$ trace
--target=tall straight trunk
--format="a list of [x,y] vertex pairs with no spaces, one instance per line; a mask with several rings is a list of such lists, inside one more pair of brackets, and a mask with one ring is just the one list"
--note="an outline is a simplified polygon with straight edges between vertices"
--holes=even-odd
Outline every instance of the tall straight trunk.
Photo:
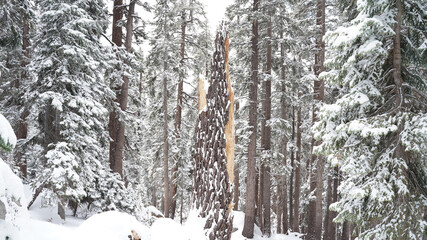
[[[292,148],[290,157],[291,169],[292,169],[289,180],[289,226],[290,224],[293,229],[294,215],[294,183],[295,167],[294,156],[295,158],[294,152],[294,148]],[[292,110],[292,133],[291,137],[293,143],[295,139],[295,108],[293,105]],[[291,230],[295,231],[294,229]]]
[[[271,128],[267,123],[271,117],[271,73],[272,63],[271,65],[272,55],[271,38],[272,34],[271,11],[272,10],[268,10],[269,18],[267,30],[267,57],[266,62],[267,72],[267,79],[263,82],[263,86],[265,93],[265,98],[263,102],[264,117],[262,123],[261,146],[264,151],[270,151],[271,147]],[[271,234],[271,223],[270,219],[271,211],[271,185],[270,166],[268,165],[269,159],[263,159],[261,166],[261,177],[262,188],[261,192],[262,196],[261,213],[261,229],[264,235],[269,237]]]
[[[28,19],[28,16],[24,16],[23,22],[22,35],[22,49],[23,57],[20,64],[21,68],[25,68],[29,64],[30,53],[29,49],[30,45],[29,36],[30,27]],[[29,114],[29,112],[24,105],[21,99],[19,99],[20,106],[23,110],[18,123],[17,132],[16,136],[18,140],[27,138],[28,129],[28,125],[26,119]],[[19,167],[23,177],[26,179],[27,177],[27,159],[22,159],[22,149],[19,149],[15,156],[15,161]],[[20,79],[16,79],[15,86],[18,90],[20,95],[22,96],[24,91],[19,90],[21,88],[21,84],[20,80],[24,80],[27,78],[27,74],[26,70],[22,69],[23,70],[23,74]]]
[[[180,55],[180,64],[179,62],[180,70],[179,79],[177,93],[177,102],[175,120],[175,133],[176,143],[180,142],[179,140],[181,137],[182,108],[183,98],[183,90],[184,72],[185,50],[185,46],[186,30],[187,22],[185,10],[182,10],[181,15],[181,32]],[[174,218],[176,209],[176,199],[177,189],[176,180],[178,172],[178,162],[180,156],[176,155],[174,158],[175,164],[172,169],[171,178],[172,178],[171,185],[171,207],[170,211],[172,220]]]
[[[234,201],[233,199],[234,205],[233,210],[237,211],[239,208],[238,206],[240,194],[240,178],[239,174],[240,168],[240,162],[237,162],[234,169],[234,186],[233,195]],[[236,102],[236,109],[235,107],[236,114],[239,110],[239,102]],[[239,139],[238,138],[237,134],[235,137],[235,144],[237,144]]]
[[[257,126],[257,98],[258,76],[258,21],[256,17],[252,24],[252,37],[251,44],[252,42],[251,79],[252,82],[249,95],[250,100],[249,121],[249,125],[252,131],[250,135],[250,139],[248,147],[247,179],[247,183],[245,213],[244,227],[242,233],[243,236],[249,238],[253,238],[254,233],[255,213],[255,185],[256,171],[255,167],[256,163],[256,148]],[[253,0],[253,13],[259,12],[258,11],[260,0]]]
[[[118,172],[123,178],[123,160],[125,141],[125,123],[116,118],[117,124],[117,128],[115,149],[114,153],[115,165],[115,172]],[[126,27],[125,48],[127,52],[132,53],[133,24],[133,17],[135,9],[136,0],[131,1],[129,6]],[[121,111],[126,111],[127,109],[128,96],[129,82],[129,78],[126,74],[123,77],[123,82],[120,88],[120,95],[116,97],[119,102]]]
[[[164,205],[163,212],[164,210],[164,215],[167,219],[169,216],[169,209],[170,211],[169,204],[169,177],[168,154],[168,110],[167,101],[168,97],[167,86],[167,75],[166,73],[168,69],[168,50],[166,45],[163,50],[163,77],[162,75],[163,83],[163,171],[164,177],[163,175],[164,199]],[[169,38],[168,33],[167,23],[165,23],[163,27],[164,27],[165,38],[167,39]]]
[[[282,86],[281,109],[281,117],[284,121],[287,119],[286,114],[287,116],[286,100],[285,95],[286,97],[286,86],[285,82],[286,78],[285,63],[285,47],[283,42],[280,46],[281,48],[281,76]],[[287,232],[289,227],[288,224],[288,216],[287,193],[286,174],[284,174],[281,181],[283,190],[281,191],[283,195],[281,198],[283,202],[281,203],[283,211],[282,218],[282,232],[285,233]],[[286,168],[287,162],[287,149],[288,139],[285,132],[283,135],[283,144],[282,148],[283,160],[283,164]],[[283,37],[283,33],[281,33],[281,38]]]
[[[299,106],[297,112],[296,140],[297,150],[296,154],[295,173],[295,186],[294,199],[295,197],[294,208],[293,231],[299,231],[299,215],[300,199],[301,177],[301,150],[302,152],[301,145],[301,121],[302,123],[301,114],[301,106]],[[302,95],[300,91],[298,94],[298,98],[300,99]]]
[[[117,113],[112,109],[109,116],[109,134],[111,139],[110,146],[109,157],[110,163],[110,167],[113,172],[116,172],[122,175],[122,164],[117,158],[121,153],[116,154],[118,137],[117,136],[120,123],[118,119]],[[123,13],[122,9],[123,5],[123,0],[114,0],[112,30],[112,41],[116,46],[121,47],[122,45],[122,40],[123,34],[122,27],[118,25],[119,21],[123,19]],[[119,92],[121,91],[121,87],[115,87],[114,91],[115,90],[117,95],[115,101],[120,104],[120,96]]]
[[[308,209],[307,224],[308,228],[307,239],[312,240],[317,239],[321,239],[322,233],[322,204],[323,182],[323,158],[312,153],[311,161],[310,182],[310,191],[314,194],[315,198],[310,199]],[[316,24],[319,29],[319,34],[316,40],[316,47],[318,50],[315,55],[315,62],[314,71],[317,78],[324,70],[325,48],[324,40],[322,40],[325,33],[325,0],[317,0],[317,15]],[[316,79],[314,83],[314,100],[315,100],[313,108],[313,125],[318,119],[317,112],[318,110],[316,106],[319,102],[323,102],[324,98],[324,84],[322,80]],[[320,141],[312,140],[312,149],[316,146],[320,145]]]

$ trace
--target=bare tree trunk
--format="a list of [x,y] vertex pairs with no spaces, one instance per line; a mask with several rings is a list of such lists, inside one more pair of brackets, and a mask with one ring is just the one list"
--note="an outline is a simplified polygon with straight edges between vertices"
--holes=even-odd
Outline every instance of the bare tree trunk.
[[[185,50],[185,46],[186,30],[187,22],[185,10],[181,10],[181,30],[180,63],[180,72],[179,77],[177,99],[177,103],[175,119],[175,138],[177,139],[176,143],[180,142],[179,140],[181,136],[182,107],[183,99],[183,90],[184,72]],[[176,207],[176,199],[177,189],[176,180],[178,172],[178,162],[180,156],[174,156],[175,164],[172,169],[171,178],[172,178],[171,185],[171,218],[173,219],[175,215]]]
[[[291,169],[292,169],[289,180],[289,225],[293,228],[294,216],[294,179],[295,171],[294,154],[294,150],[292,147],[290,159],[291,163]],[[292,134],[291,138],[293,143],[295,139],[295,108],[293,105],[292,110]],[[292,229],[292,232],[296,230]]]
[[[287,116],[286,100],[285,95],[286,97],[286,86],[285,81],[286,77],[285,64],[285,47],[283,42],[280,46],[281,48],[281,73],[282,87],[281,110],[281,117],[283,121],[287,119],[286,114]],[[286,174],[284,174],[281,181],[283,188],[282,192],[283,196],[281,197],[282,203],[281,201],[283,212],[282,217],[283,215],[282,224],[283,224],[282,228],[282,232],[285,233],[287,232],[289,227],[288,224],[288,216],[287,193]],[[287,162],[287,148],[288,140],[285,132],[283,135],[283,144],[282,148],[283,158],[283,163],[286,168]],[[283,37],[283,32],[280,36]]]
[[167,80],[166,71],[168,67],[167,60],[167,53],[165,49],[164,53],[163,72],[164,70],[163,77],[163,132],[163,171],[164,177],[163,175],[164,187],[164,214],[167,219],[169,216],[169,178],[168,155],[168,115],[167,96],[168,98],[167,89]]
[[[28,65],[29,61],[30,53],[29,49],[30,45],[29,36],[30,27],[28,19],[28,16],[24,16],[23,22],[22,37],[22,49],[23,57],[21,60],[21,67],[24,68]],[[23,108],[23,112],[22,112],[18,123],[17,132],[16,136],[18,140],[27,138],[28,129],[28,125],[26,119],[29,114],[29,112],[24,105],[21,98],[19,102],[21,108]],[[22,160],[22,149],[19,149],[15,156],[15,161],[19,167],[23,177],[26,179],[27,177],[27,159]],[[20,96],[24,95],[22,91],[18,89],[21,87],[20,79],[18,78],[15,83],[15,86],[19,91]],[[26,70],[23,70],[23,75],[21,76],[21,80],[25,80],[27,78],[27,74]]]
[[[110,145],[110,167],[113,172],[116,172],[122,175],[121,163],[119,161],[116,157],[121,154],[116,155],[117,147],[118,136],[117,136],[120,123],[118,119],[118,116],[115,110],[111,110],[109,118],[109,132],[111,140]],[[122,27],[117,24],[121,21],[123,17],[123,13],[122,9],[123,5],[123,0],[114,0],[112,30],[112,42],[118,47],[122,46],[122,40],[123,34]],[[117,95],[115,101],[120,104],[120,97],[119,92],[121,91],[120,87],[114,87]]]
[[[263,127],[262,126],[261,142],[262,146],[261,146],[264,151],[270,151],[271,147],[271,127],[267,123],[271,117],[271,67],[272,54],[271,43],[272,31],[271,14],[271,10],[269,10],[269,18],[267,30],[267,60],[266,64],[267,70],[267,80],[263,82],[263,87],[265,91],[265,98],[263,102],[264,116],[262,123]],[[261,229],[264,235],[268,237],[271,235],[271,224],[270,220],[271,210],[271,185],[270,166],[268,165],[269,159],[264,159],[261,164],[261,183],[262,188],[261,192],[262,196],[261,213]]]
[[[249,125],[252,129],[248,149],[247,178],[247,183],[245,213],[244,227],[242,233],[243,236],[249,238],[253,238],[254,233],[255,213],[255,184],[256,172],[255,168],[256,162],[256,148],[257,126],[257,98],[258,76],[258,20],[255,18],[252,25],[252,59],[251,63],[252,67],[251,78],[252,82],[249,95],[250,100],[249,121]],[[261,0],[253,0],[253,13],[258,12],[258,8]]]
[[[301,150],[302,152],[301,145],[301,121],[302,123],[301,114],[301,106],[298,107],[297,116],[297,123],[296,132],[297,130],[296,139],[297,150],[296,154],[295,173],[295,188],[294,199],[295,197],[294,208],[293,231],[299,231],[299,219],[300,191],[301,185],[300,187],[301,181]],[[298,93],[298,98],[301,98],[301,92]]]
[[[308,230],[307,239],[312,240],[321,239],[322,233],[322,204],[323,182],[323,158],[312,153],[311,169],[310,174],[310,190],[315,196],[309,203],[307,221],[308,219]],[[316,24],[320,30],[320,33],[316,41],[316,48],[319,49],[316,53],[314,70],[317,77],[324,71],[325,45],[322,39],[325,33],[325,0],[317,0],[317,15]],[[315,100],[313,110],[313,124],[318,120],[316,104],[319,102],[323,102],[324,98],[324,84],[322,80],[316,79],[314,83],[314,98]],[[312,140],[312,147],[320,145],[320,141]]]

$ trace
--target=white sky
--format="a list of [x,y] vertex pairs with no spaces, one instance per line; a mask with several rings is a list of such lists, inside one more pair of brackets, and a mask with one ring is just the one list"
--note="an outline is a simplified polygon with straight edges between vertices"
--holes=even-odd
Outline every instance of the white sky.
[[232,0],[203,0],[206,6],[205,10],[206,10],[207,15],[211,30],[212,34],[214,33],[219,23],[224,17],[225,15],[225,11],[226,7],[232,3]]

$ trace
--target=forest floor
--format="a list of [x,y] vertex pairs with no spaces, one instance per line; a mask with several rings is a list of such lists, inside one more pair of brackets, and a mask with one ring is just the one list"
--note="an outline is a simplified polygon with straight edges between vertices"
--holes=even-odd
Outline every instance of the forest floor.
[[[39,198],[33,205],[29,212],[29,219],[22,219],[16,222],[19,224],[19,233],[14,234],[15,239],[50,240],[100,239],[107,240],[128,240],[132,230],[134,230],[142,240],[200,240],[204,238],[203,227],[199,219],[190,216],[184,224],[182,225],[172,219],[160,218],[155,221],[151,228],[136,220],[136,218],[128,214],[114,211],[106,212],[95,215],[87,219],[82,219],[70,216],[64,221],[58,217],[57,208],[51,208],[41,207],[41,202]],[[234,214],[233,227],[235,230],[232,235],[232,240],[242,240],[247,239],[241,235],[243,227],[244,217],[244,213],[236,211]],[[261,231],[256,226],[254,240],[300,240],[297,233],[293,233],[289,235],[278,234],[274,234],[269,238],[261,237]],[[27,199],[31,199],[31,193],[28,186],[25,186],[25,194]]]

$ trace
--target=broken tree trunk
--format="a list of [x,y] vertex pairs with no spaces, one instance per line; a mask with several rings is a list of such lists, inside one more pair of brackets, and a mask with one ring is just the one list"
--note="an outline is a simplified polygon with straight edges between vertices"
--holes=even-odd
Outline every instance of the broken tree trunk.
[[209,84],[201,79],[199,81],[199,114],[196,129],[196,142],[194,158],[195,162],[195,169],[193,177],[194,185],[194,199],[193,206],[198,213],[199,217],[206,219],[205,227],[208,239],[230,239],[232,228],[232,217],[230,213],[232,208],[232,189],[234,157],[234,124],[233,120],[234,108],[234,94],[231,88],[230,79],[228,75],[228,51],[229,41],[224,23],[217,33],[215,44],[216,49],[213,55],[211,78]]

